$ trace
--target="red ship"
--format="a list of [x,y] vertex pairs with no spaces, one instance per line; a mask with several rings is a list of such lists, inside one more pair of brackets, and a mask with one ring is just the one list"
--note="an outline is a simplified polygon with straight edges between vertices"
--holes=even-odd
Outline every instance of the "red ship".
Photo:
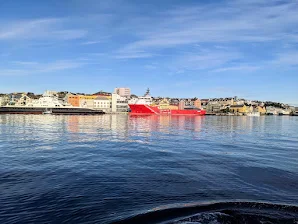
[[178,106],[172,106],[165,102],[166,100],[160,102],[159,105],[153,105],[152,102],[152,98],[149,93],[149,88],[146,93],[143,97],[140,97],[130,100],[129,105],[131,111],[130,114],[139,115],[170,115],[197,115],[202,116],[206,114],[206,111],[195,107],[192,107],[181,109],[181,103],[178,108]]

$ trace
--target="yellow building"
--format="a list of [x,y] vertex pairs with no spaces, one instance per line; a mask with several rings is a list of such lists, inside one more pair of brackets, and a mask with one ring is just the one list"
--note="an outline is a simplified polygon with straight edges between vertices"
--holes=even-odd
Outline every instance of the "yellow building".
[[168,109],[169,108],[171,110],[178,110],[178,106],[176,105],[169,105]]
[[79,98],[80,107],[85,107],[91,109],[93,109],[94,105],[94,99],[95,99],[98,97],[94,95],[80,95]]
[[166,99],[164,99],[160,101],[159,104],[159,108],[162,109],[169,109],[169,101]]
[[257,106],[256,109],[256,111],[260,113],[261,114],[266,114],[266,108],[265,107]]
[[234,113],[243,113],[241,114],[247,113],[249,112],[248,108],[244,105],[234,105],[230,106],[230,111]]

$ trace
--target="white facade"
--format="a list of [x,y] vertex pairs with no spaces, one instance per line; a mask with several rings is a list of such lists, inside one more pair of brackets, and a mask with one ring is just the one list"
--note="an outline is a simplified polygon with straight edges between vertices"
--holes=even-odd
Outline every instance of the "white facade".
[[14,104],[17,106],[24,106],[29,104],[32,103],[33,100],[25,94],[23,94],[21,98]]
[[105,112],[111,112],[111,105],[112,101],[105,97],[96,97],[98,98],[94,99],[94,109],[99,110],[101,110]]
[[127,97],[123,97],[117,94],[118,93],[113,93],[112,96],[112,112],[116,113],[117,112],[127,112],[128,110],[128,99]]
[[84,108],[93,109],[94,105],[94,99],[81,99],[80,102],[80,107]]
[[128,97],[128,99],[131,95],[131,91],[130,88],[126,88],[122,87],[120,88],[115,88],[114,93],[115,93],[122,97]]

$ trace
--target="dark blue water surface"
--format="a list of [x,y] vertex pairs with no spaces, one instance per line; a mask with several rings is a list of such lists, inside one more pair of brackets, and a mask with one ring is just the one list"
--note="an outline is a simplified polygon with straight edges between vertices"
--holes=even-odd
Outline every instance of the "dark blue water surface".
[[298,117],[280,116],[254,117],[226,117],[144,116],[136,117],[125,115],[79,116],[25,115],[0,115],[0,223],[161,223],[298,223],[298,124]]

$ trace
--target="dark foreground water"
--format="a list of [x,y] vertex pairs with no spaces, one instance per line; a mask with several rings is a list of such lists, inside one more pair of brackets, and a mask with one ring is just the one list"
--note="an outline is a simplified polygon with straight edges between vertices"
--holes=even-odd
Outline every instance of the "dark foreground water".
[[180,223],[298,223],[298,156],[298,117],[186,117],[182,116],[172,117],[132,117],[125,115],[81,116],[20,115],[0,115],[0,223]]

